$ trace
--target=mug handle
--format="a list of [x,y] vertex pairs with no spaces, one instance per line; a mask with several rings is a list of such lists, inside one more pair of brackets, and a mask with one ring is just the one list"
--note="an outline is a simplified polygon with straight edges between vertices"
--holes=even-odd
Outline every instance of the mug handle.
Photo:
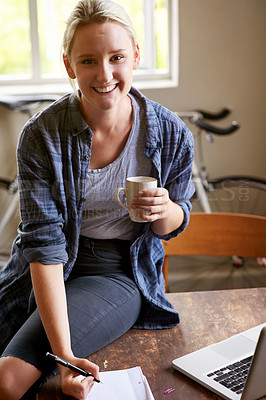
[[123,207],[128,210],[129,210],[129,206],[128,206],[121,202],[120,198],[119,197],[119,193],[122,191],[126,192],[124,191],[127,189],[120,187],[116,189],[115,194],[115,198],[118,203]]

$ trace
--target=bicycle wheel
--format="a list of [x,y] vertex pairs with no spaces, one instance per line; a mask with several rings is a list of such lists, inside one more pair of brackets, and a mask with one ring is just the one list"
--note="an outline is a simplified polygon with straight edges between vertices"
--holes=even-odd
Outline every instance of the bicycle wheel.
[[0,268],[6,263],[10,255],[12,243],[17,233],[17,228],[19,221],[19,210],[18,191],[8,190],[8,183],[4,180],[0,180]]
[[169,261],[168,280],[168,290],[171,292],[182,292],[201,291],[220,290],[265,287],[266,285],[266,266],[258,264],[257,260],[253,258],[246,258],[242,264],[237,266],[233,261],[231,257],[213,256],[172,256]]
[[[218,179],[210,180],[208,183],[207,191],[209,204],[212,212],[228,212],[252,214],[266,216],[266,181],[252,177],[238,176],[234,176],[230,177],[223,177]],[[198,212],[203,211],[198,197],[195,195],[192,200],[192,211]]]

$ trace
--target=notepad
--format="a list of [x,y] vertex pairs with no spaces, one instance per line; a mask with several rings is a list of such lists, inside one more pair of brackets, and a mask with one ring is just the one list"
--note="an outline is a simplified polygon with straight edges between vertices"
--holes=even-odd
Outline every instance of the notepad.
[[[143,374],[141,368],[138,366],[129,369],[121,370],[100,372],[100,379],[103,384],[95,383],[91,391],[86,398],[89,400],[126,400],[154,400],[154,398],[146,378]],[[81,380],[85,378],[80,377]]]

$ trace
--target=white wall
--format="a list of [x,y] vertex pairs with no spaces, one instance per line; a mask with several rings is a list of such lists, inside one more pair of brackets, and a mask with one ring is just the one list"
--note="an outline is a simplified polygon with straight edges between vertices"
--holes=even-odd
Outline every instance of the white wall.
[[265,125],[266,101],[265,97],[266,87],[266,48],[265,44],[266,32],[266,0],[179,0],[180,32],[180,72],[178,88],[163,90],[147,90],[143,91],[147,96],[163,104],[172,110],[192,110],[196,108],[204,108],[211,111],[217,111],[224,106],[229,107],[233,111],[232,116],[223,122],[222,126],[230,125],[231,119],[237,120],[242,128],[234,134],[223,138],[216,136],[214,144],[206,144],[205,151],[208,169],[212,177],[227,174],[245,174],[254,175],[266,178],[266,132]]

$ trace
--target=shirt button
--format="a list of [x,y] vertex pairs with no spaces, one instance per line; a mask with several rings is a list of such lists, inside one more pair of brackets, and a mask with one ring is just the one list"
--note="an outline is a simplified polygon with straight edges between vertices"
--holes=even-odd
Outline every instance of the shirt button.
[[85,158],[87,161],[88,161],[90,157],[88,156],[90,155],[86,155]]

